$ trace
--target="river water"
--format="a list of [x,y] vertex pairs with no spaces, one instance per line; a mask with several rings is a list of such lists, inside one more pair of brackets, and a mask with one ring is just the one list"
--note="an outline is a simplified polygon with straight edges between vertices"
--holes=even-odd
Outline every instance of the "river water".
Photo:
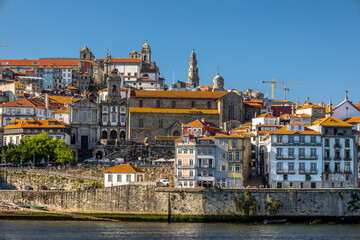
[[115,240],[116,239],[223,239],[274,239],[278,240],[283,239],[347,239],[360,239],[360,225],[354,224],[343,225],[337,224],[331,225],[327,224],[315,225],[290,224],[280,225],[245,224],[213,223],[173,223],[123,222],[104,222],[82,221],[44,221],[0,220],[0,240],[41,239],[64,239],[68,240],[103,239]]

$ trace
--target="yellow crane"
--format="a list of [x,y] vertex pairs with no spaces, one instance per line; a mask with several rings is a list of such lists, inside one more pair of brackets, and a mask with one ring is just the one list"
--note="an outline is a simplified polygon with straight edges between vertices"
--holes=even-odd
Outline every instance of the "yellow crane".
[[[274,99],[274,90],[276,86],[275,84],[277,83],[292,84],[303,84],[303,82],[286,81],[275,81],[275,77],[272,81],[261,81],[261,83],[270,83],[272,87],[272,99]],[[279,86],[278,88],[280,88]],[[284,91],[286,91],[285,89]]]
[[280,87],[275,85],[275,88],[283,89],[284,91],[284,100],[286,100],[286,91],[289,91],[290,89],[285,87],[284,85],[284,87]]

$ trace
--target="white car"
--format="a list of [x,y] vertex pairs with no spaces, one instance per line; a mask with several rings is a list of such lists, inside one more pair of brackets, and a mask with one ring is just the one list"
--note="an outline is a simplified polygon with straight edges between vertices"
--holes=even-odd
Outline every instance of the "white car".
[[98,161],[101,163],[110,163],[109,159],[105,158]]
[[124,163],[124,159],[122,158],[117,158],[112,161],[112,162],[116,164],[123,164]]
[[162,186],[169,186],[170,183],[169,182],[167,179],[159,179],[157,182],[162,184]]
[[83,162],[88,163],[92,163],[96,161],[94,158],[90,158],[88,159],[87,159]]

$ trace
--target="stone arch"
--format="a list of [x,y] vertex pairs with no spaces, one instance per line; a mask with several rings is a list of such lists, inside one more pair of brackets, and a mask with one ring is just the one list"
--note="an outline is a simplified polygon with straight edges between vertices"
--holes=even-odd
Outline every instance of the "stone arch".
[[108,134],[107,130],[103,130],[102,132],[101,139],[107,139],[108,138]]
[[125,139],[126,138],[126,134],[125,131],[121,131],[120,134],[120,139]]
[[111,130],[110,135],[110,139],[117,139],[117,131],[115,130]]
[[174,130],[176,131],[173,131],[172,136],[180,136],[180,132],[178,130]]

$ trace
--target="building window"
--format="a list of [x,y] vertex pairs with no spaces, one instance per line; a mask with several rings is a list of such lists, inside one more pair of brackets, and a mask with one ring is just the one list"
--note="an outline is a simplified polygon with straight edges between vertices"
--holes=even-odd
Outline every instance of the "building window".
[[172,108],[176,108],[176,101],[172,101]]
[[194,160],[192,159],[189,160],[189,165],[192,166],[194,165]]
[[345,139],[345,147],[349,148],[350,146],[350,140],[349,139]]
[[299,158],[305,158],[305,148],[299,148]]
[[122,182],[122,174],[117,174],[117,182]]
[[300,136],[300,143],[303,143],[301,144],[305,143],[305,136]]
[[82,114],[82,121],[83,123],[87,123],[88,121],[88,114],[85,110]]
[[311,136],[311,143],[314,144],[316,143],[316,137],[315,136]]
[[111,120],[114,124],[116,121],[116,114],[111,114]]
[[233,172],[233,165],[231,164],[228,165],[228,170],[229,172]]
[[310,170],[312,173],[316,173],[317,171],[317,163],[311,163],[310,166]]
[[335,163],[335,172],[340,172],[340,163]]
[[325,149],[324,152],[324,159],[325,159],[329,160],[330,158],[330,153],[329,149]]
[[288,151],[288,157],[294,157],[294,148],[289,148]]
[[288,165],[288,171],[290,172],[294,172],[294,163],[293,162],[289,162]]
[[317,153],[316,148],[311,148],[310,151],[310,157],[314,158],[315,156],[316,158]]
[[283,153],[283,149],[281,148],[276,148],[276,156],[278,157],[282,157]]
[[350,172],[350,163],[348,162],[347,161],[344,165],[344,172],[348,172],[346,173]]
[[207,104],[207,108],[210,109],[211,109],[211,101],[208,101]]
[[191,101],[191,108],[195,108],[195,101]]
[[189,176],[192,177],[194,176],[193,171],[189,171]]
[[304,162],[300,162],[299,165],[299,172],[305,172],[305,163]]
[[161,104],[160,106],[160,100],[156,100],[156,107],[159,108],[160,108]]
[[143,100],[139,100],[139,107],[143,107]]
[[324,142],[325,147],[329,147],[330,143],[329,145],[329,139],[325,139],[325,144]]
[[229,161],[233,161],[233,152],[230,151],[228,154],[228,159]]
[[347,150],[346,148],[345,152],[344,157],[346,160],[350,160],[350,150]]
[[276,136],[277,142],[278,143],[282,143],[282,137],[284,136],[280,135],[278,135]]
[[234,115],[235,117],[234,108],[234,104],[230,103],[230,105],[228,107],[228,117],[229,119],[227,120],[235,120],[235,119]]
[[225,146],[226,140],[222,139],[220,141],[220,145],[223,146]]
[[288,141],[289,143],[293,143],[294,141],[294,137],[292,136],[288,136]]
[[279,162],[277,162],[276,165],[276,172],[282,172],[283,167],[283,163]]
[[182,166],[182,159],[178,159],[178,166]]
[[139,119],[139,128],[144,128],[144,119]]
[[235,164],[235,172],[240,172],[240,164]]
[[235,148],[237,148],[237,141],[238,140],[234,139],[232,141],[232,146],[233,150]]
[[241,156],[240,152],[235,152],[235,161],[241,162],[240,161],[240,156]]
[[113,180],[112,174],[109,174],[108,177],[108,182],[112,182]]
[[159,128],[163,128],[163,119],[159,119],[159,125],[158,123],[159,127]]

